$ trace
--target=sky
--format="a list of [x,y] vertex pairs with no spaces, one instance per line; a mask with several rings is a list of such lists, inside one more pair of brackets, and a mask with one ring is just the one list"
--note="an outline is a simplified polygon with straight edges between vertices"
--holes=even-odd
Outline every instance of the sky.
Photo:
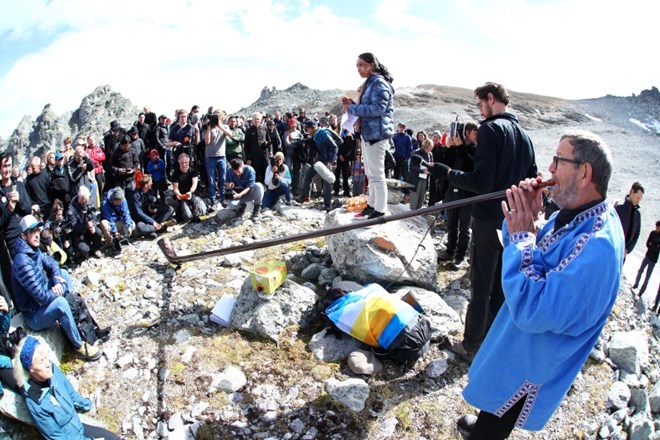
[[571,99],[592,98],[609,94],[625,96],[659,85],[656,20],[660,12],[659,1],[563,0],[251,0],[246,2],[217,0],[0,0],[0,137],[7,139],[24,115],[38,116],[47,103],[56,114],[77,109],[84,96],[105,83],[140,107],[148,104],[154,112],[171,116],[176,108],[217,106],[231,113],[256,101],[264,87],[284,89],[297,82],[313,88],[354,90],[362,83],[354,65],[358,54],[372,51],[394,77],[394,88],[431,84],[473,88],[487,81],[497,81],[512,90]]

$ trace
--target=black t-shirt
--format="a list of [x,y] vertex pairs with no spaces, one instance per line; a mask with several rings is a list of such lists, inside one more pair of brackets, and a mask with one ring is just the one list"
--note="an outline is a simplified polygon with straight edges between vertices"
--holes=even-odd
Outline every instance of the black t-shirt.
[[47,206],[51,203],[48,193],[51,178],[46,168],[44,168],[38,173],[29,175],[26,179],[26,185],[32,201],[38,204],[43,208]]
[[192,187],[193,179],[194,178],[198,177],[198,173],[191,167],[186,173],[182,173],[178,167],[174,172],[172,181],[178,183],[178,187],[179,193],[184,194],[189,192]]

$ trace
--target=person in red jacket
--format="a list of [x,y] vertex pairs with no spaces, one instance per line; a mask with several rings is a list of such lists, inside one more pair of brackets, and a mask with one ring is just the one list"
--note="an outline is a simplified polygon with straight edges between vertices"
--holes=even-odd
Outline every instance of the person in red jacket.
[[103,165],[106,157],[104,150],[99,146],[95,144],[94,136],[90,134],[87,138],[87,145],[85,150],[88,156],[92,159],[94,166],[94,173],[98,188],[99,194],[103,191],[105,179],[104,170]]

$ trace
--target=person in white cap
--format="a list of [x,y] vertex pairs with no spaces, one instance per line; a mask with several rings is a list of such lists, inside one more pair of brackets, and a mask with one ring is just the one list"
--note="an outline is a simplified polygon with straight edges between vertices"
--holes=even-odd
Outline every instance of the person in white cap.
[[76,351],[84,360],[91,361],[99,359],[103,353],[98,346],[90,344],[83,340],[75,322],[71,308],[65,296],[68,292],[72,291],[72,283],[67,281],[68,275],[60,269],[59,264],[40,250],[40,233],[44,222],[38,221],[33,215],[25,215],[20,222],[21,235],[16,242],[16,251],[12,268],[12,281],[16,307],[23,315],[27,326],[33,330],[41,330],[52,327],[58,321],[63,331],[74,347]]

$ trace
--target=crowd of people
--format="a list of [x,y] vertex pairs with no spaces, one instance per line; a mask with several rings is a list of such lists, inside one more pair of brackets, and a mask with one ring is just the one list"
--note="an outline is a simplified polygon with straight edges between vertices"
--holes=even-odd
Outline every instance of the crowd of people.
[[[331,211],[333,197],[367,194],[367,206],[355,217],[371,219],[387,215],[387,176],[408,183],[410,209],[506,190],[506,197],[445,211],[447,242],[438,259],[461,264],[470,256],[471,293],[462,340],[451,340],[450,349],[472,364],[464,397],[481,411],[478,417],[461,419],[460,425],[471,432],[470,438],[506,438],[515,427],[537,430],[543,427],[561,401],[598,338],[616,298],[623,262],[639,238],[639,205],[644,189],[636,182],[625,202],[615,208],[606,199],[612,164],[608,145],[590,132],[570,132],[561,137],[549,169],[552,185],[546,189],[538,172],[532,139],[508,110],[510,95],[501,84],[487,83],[473,91],[482,122],[452,122],[449,133],[414,131],[401,122],[394,128],[392,75],[372,53],[360,54],[355,65],[363,81],[356,99],[340,97],[344,118],[355,118],[353,127],[341,128],[336,114],[310,118],[303,107],[291,112],[236,117],[212,106],[204,114],[198,106],[175,111],[174,122],[145,108],[128,130],[114,120],[99,145],[92,134],[65,140],[62,148],[31,159],[23,180],[10,155],[1,156],[0,209],[2,276],[0,313],[4,319],[15,306],[30,329],[39,330],[58,324],[82,359],[93,361],[102,356],[100,346],[111,330],[98,328],[68,275],[67,266],[106,251],[116,253],[137,237],[155,238],[173,224],[200,221],[207,213],[230,208],[241,218],[251,203],[251,219],[258,222],[262,209],[274,209],[278,203],[308,203],[315,192],[322,194],[323,210]],[[72,409],[89,409],[87,401],[68,388],[57,368],[48,362],[37,340],[27,338],[19,348],[23,382],[4,382],[23,391],[35,413],[44,412],[44,390],[65,390]],[[636,289],[645,269],[647,274],[639,293],[644,292],[658,255],[659,223],[648,239],[648,252],[635,282]],[[590,268],[600,274],[591,278],[582,275]],[[78,423],[69,427],[79,433],[87,428]],[[0,370],[11,367],[0,354]]]

